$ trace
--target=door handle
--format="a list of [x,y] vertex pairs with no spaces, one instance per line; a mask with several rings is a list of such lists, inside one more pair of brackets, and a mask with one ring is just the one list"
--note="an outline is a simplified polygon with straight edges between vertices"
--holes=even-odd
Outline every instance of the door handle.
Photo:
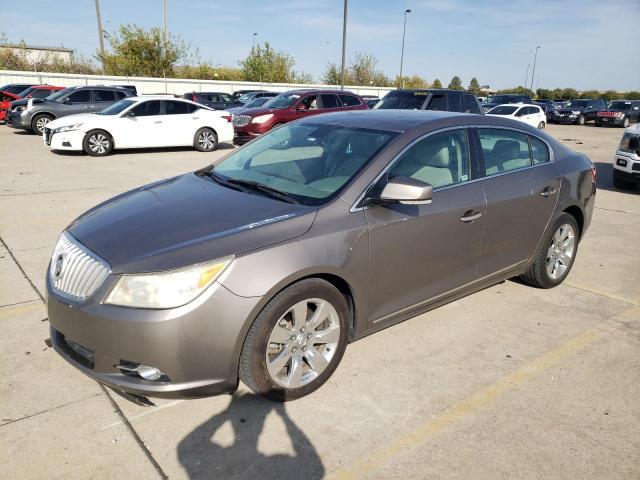
[[84,108],[93,108],[93,105],[84,105]]
[[160,120],[152,122],[155,124],[159,124],[163,122]]
[[546,186],[540,193],[540,195],[546,198],[556,193],[556,189],[554,187]]
[[196,120],[200,118],[196,116],[191,118],[194,120]]
[[482,216],[482,212],[475,212],[472,210],[468,210],[470,211],[465,212],[463,216],[460,219],[461,222],[466,223],[470,223],[474,221]]

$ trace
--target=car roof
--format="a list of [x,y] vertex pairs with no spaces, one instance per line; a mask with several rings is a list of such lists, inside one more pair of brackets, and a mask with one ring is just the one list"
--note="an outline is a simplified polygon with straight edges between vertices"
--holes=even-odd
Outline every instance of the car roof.
[[295,89],[293,90],[288,90],[284,92],[279,92],[286,94],[301,94],[299,95],[308,94],[344,94],[357,95],[353,92],[348,90],[324,89]]
[[417,89],[398,89],[392,90],[387,93],[401,93],[406,92],[410,93],[419,92],[453,92],[468,93],[472,92],[466,92],[462,90],[457,90],[446,88],[419,88]]

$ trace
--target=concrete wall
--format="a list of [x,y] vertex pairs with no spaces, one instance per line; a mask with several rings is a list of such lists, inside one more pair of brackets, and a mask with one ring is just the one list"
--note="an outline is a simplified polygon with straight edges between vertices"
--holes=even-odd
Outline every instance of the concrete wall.
[[[67,86],[134,84],[140,94],[167,93],[182,94],[192,91],[218,91],[230,93],[244,89],[262,89],[279,92],[299,88],[322,88],[339,89],[339,86],[315,84],[256,83],[252,82],[222,81],[187,79],[139,77],[88,75],[0,70],[0,85],[11,83],[34,83]],[[348,86],[344,88],[362,95],[373,95],[381,97],[394,88],[363,86]]]

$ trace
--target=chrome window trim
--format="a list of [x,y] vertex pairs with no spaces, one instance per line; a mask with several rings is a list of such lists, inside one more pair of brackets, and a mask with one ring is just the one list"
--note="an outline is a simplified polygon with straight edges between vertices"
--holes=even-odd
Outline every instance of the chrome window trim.
[[[488,176],[487,175],[466,181],[440,187],[434,188],[433,192],[441,191],[466,185],[490,178],[494,178],[528,170],[533,168],[537,168],[555,162],[554,151],[550,144],[547,140],[536,134],[516,129],[512,127],[498,126],[474,125],[468,125],[464,126],[459,126],[447,127],[429,132],[415,139],[405,146],[401,151],[397,153],[373,180],[366,187],[349,209],[349,213],[359,212],[369,208],[368,206],[357,206],[363,200],[366,193],[391,167],[404,153],[416,143],[432,135],[452,130],[465,129],[502,129],[533,136],[546,144],[549,151],[549,161],[544,163],[537,164]],[[471,142],[469,142],[469,148],[471,154]]]

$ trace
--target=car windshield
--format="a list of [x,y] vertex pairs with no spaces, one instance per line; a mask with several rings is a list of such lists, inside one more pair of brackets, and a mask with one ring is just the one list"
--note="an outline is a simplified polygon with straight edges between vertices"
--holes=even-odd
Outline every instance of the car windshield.
[[264,107],[275,109],[286,109],[302,97],[298,94],[287,94],[285,93],[272,98],[264,104]]
[[269,99],[270,98],[266,98],[262,97],[264,98],[258,98],[253,100],[249,102],[244,105],[245,108],[253,108],[261,106],[265,104]]
[[30,94],[30,93],[36,89],[35,87],[30,87],[22,91],[17,94],[18,96],[23,98]]
[[377,102],[373,109],[421,109],[429,93],[430,92],[391,92]]
[[515,99],[517,98],[511,95],[496,95],[494,96],[490,96],[487,101],[489,103],[499,104],[506,103],[514,103]]
[[238,102],[245,103],[250,101],[254,95],[254,93],[247,93],[243,95],[242,95],[239,97],[237,99]]
[[120,113],[130,106],[137,102],[131,100],[123,99],[109,106],[97,113],[97,114],[102,115],[116,115]]
[[588,107],[587,106],[587,101],[583,100],[579,100],[575,101],[570,101],[565,104],[565,107],[584,108]]
[[76,89],[73,88],[66,88],[64,89],[56,92],[51,95],[47,96],[45,100],[50,101],[56,101],[62,97]]
[[615,110],[630,110],[631,108],[631,102],[617,101],[615,101],[610,104],[609,108]]
[[505,106],[499,106],[492,109],[488,112],[487,111],[488,114],[497,115],[510,115],[514,113],[518,108],[519,107]]
[[245,147],[232,154],[216,165],[209,173],[231,183],[235,181],[254,182],[283,193],[297,202],[306,205],[319,205],[336,196],[341,190],[396,134],[392,132],[355,128],[349,128],[332,124],[287,124],[253,141]]

